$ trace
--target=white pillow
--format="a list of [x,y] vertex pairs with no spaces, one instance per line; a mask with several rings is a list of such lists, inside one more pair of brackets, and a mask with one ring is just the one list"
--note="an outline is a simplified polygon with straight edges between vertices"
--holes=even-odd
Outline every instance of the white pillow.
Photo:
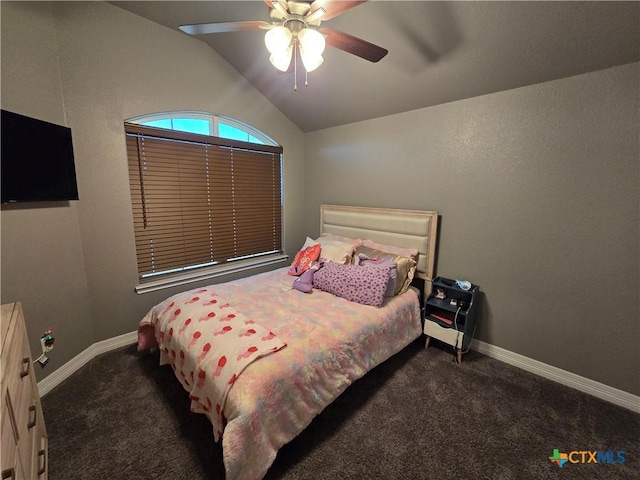
[[352,258],[354,247],[351,242],[342,241],[334,238],[322,236],[315,240],[307,236],[305,242],[300,250],[302,250],[319,243],[321,246],[320,258],[342,264],[349,264],[352,262]]
[[316,241],[307,236],[305,241],[303,245],[300,250],[303,250],[309,247],[314,245],[319,242]]
[[329,233],[323,233],[321,237],[326,239],[330,241],[340,241],[344,242],[349,243],[355,248],[362,244],[362,239],[355,239],[348,237],[346,237]]
[[352,243],[321,236],[317,239],[311,241],[314,243],[320,243],[321,247],[320,258],[342,264],[351,264],[354,247],[353,247]]

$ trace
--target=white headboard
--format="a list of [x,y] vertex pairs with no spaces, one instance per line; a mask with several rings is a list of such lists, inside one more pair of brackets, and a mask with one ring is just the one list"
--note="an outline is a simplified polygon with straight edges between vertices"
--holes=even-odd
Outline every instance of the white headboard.
[[329,205],[321,205],[320,233],[330,233],[353,238],[368,239],[381,243],[407,248],[414,248],[419,252],[416,277],[426,280],[424,290],[426,294],[430,293],[435,267],[435,256],[438,221],[438,213],[434,211],[426,211]]

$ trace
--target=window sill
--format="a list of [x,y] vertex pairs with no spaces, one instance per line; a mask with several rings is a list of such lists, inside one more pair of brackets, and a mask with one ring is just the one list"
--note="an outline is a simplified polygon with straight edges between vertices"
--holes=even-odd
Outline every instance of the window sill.
[[143,283],[136,286],[134,291],[138,294],[148,293],[187,284],[219,277],[240,272],[271,265],[288,260],[287,254],[279,254],[258,259],[234,262],[217,267],[212,267],[208,269],[181,275]]

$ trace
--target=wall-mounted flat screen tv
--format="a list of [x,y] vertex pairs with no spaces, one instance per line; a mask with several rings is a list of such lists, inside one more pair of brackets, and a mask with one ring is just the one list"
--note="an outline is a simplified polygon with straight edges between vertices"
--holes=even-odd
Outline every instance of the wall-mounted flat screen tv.
[[70,128],[32,118],[1,109],[1,134],[0,138],[1,150],[1,203],[78,200],[78,195],[71,130]]

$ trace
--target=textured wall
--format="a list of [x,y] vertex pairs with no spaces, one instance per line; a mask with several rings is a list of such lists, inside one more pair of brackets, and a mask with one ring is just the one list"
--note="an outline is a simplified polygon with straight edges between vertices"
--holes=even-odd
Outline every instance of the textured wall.
[[[304,239],[302,216],[303,202],[303,134],[210,48],[202,42],[143,19],[104,2],[2,3],[2,94],[16,111],[37,116],[42,110],[59,116],[46,118],[72,127],[80,201],[64,209],[21,210],[2,213],[3,255],[3,296],[3,300],[23,299],[28,319],[37,297],[39,311],[30,317],[36,322],[50,322],[58,331],[53,363],[38,375],[45,376],[92,344],[133,330],[150,307],[178,289],[140,295],[134,293],[137,275],[123,120],[146,113],[179,110],[206,111],[235,118],[262,130],[284,146],[285,244],[298,246]],[[55,305],[69,316],[47,315],[48,307]],[[30,283],[36,277],[37,292],[30,291]],[[43,93],[42,84],[54,94]],[[45,239],[33,236],[40,230]]]
[[253,125],[281,143],[285,153],[285,223],[290,229],[285,232],[285,240],[292,244],[304,234],[294,212],[302,202],[303,147],[303,134],[234,70],[203,42],[148,21],[119,8],[100,2],[63,2],[55,5],[61,76],[68,122],[77,134],[76,154],[80,159],[78,168],[80,196],[79,213],[95,339],[101,340],[135,329],[136,323],[155,303],[184,288],[170,289],[138,296],[133,291],[137,277],[123,120],[146,113],[176,110],[200,110],[227,115]]
[[59,336],[49,369],[37,372],[41,378],[95,342],[131,331],[148,307],[171,292],[138,296],[133,293],[136,275],[122,119],[149,112],[190,108],[229,115],[256,126],[282,143],[285,149],[285,201],[286,239],[290,253],[318,228],[320,202],[439,210],[442,216],[438,274],[471,280],[481,286],[484,303],[478,339],[639,395],[639,373],[638,196],[638,64],[630,65],[303,135],[203,43],[159,26],[104,3],[90,2],[53,3],[2,2],[2,107],[69,126],[73,129],[81,201],[53,208],[2,208],[2,302],[23,300],[32,349],[36,350],[42,329],[53,324]]
[[329,203],[439,210],[441,218],[437,274],[467,279],[481,286],[483,305],[477,339],[638,395],[640,391],[639,321],[639,240],[638,63],[620,67],[307,134],[305,146],[305,203],[309,216],[307,226],[310,231],[318,230],[320,203]]
[[[79,228],[77,202],[58,202],[2,206],[1,217],[1,303],[22,301],[30,346],[35,357],[41,353],[39,339],[46,328],[53,326],[58,339],[46,370],[35,369],[37,376],[41,377],[54,370],[93,342],[88,293],[82,253],[82,242]],[[48,3],[32,2],[2,2],[0,6],[2,19],[1,38],[2,68],[1,108],[62,125],[66,124],[64,105],[57,60],[57,43],[51,7]]]

